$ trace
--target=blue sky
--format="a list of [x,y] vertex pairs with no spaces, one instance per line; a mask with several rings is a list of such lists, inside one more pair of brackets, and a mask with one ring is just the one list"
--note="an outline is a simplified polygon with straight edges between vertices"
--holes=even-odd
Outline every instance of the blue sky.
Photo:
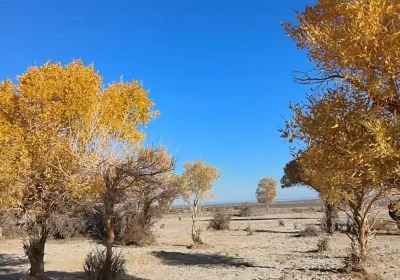
[[[146,128],[147,138],[146,143],[150,145],[164,144],[176,157],[178,172],[186,161],[201,159],[218,167],[222,175],[214,187],[215,201],[247,201],[255,199],[254,193],[259,179],[268,175],[280,180],[283,167],[290,158],[288,143],[280,138],[278,130],[291,115],[287,107],[289,101],[301,101],[308,89],[292,82],[293,70],[308,70],[312,68],[305,53],[296,49],[294,42],[286,36],[281,26],[282,20],[294,20],[295,12],[314,2],[303,0],[282,0],[278,1],[256,0],[224,0],[80,1],[18,1],[0,1],[1,16],[0,79],[13,78],[35,63],[39,65],[49,60],[67,63],[73,59],[80,58],[87,64],[94,63],[96,68],[104,77],[106,83],[117,80],[123,76],[125,80],[138,79],[148,91],[162,115]],[[315,197],[314,193],[301,187],[288,190],[278,190],[278,199]]]

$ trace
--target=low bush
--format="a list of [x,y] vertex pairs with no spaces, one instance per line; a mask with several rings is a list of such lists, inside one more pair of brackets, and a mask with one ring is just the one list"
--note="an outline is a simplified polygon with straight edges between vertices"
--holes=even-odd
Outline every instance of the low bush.
[[325,238],[320,239],[317,244],[317,251],[319,252],[323,252],[329,250],[329,238],[327,237],[323,237]]
[[[127,245],[135,245],[142,246],[151,244],[154,240],[154,236],[151,230],[151,226],[153,225],[153,221],[149,224],[147,220],[143,216],[141,212],[136,212],[133,210],[127,210],[123,211],[119,211],[117,215],[114,216],[115,232],[115,241]],[[87,234],[93,238],[99,240],[103,240],[106,238],[105,223],[105,219],[104,214],[100,211],[93,210],[85,214],[86,230]]]
[[319,235],[321,233],[315,225],[306,225],[304,229],[299,232],[297,236],[304,237],[315,237]]
[[[95,249],[87,255],[84,261],[83,267],[84,271],[84,280],[100,280],[104,278],[106,253],[104,250]],[[113,252],[112,258],[111,269],[111,278],[108,280],[115,280],[120,279],[124,276],[125,272],[125,267],[126,261],[120,252]]]
[[26,237],[26,232],[20,225],[20,224],[17,211],[10,211],[2,210],[4,211],[0,211],[0,224],[1,234],[3,238],[5,238]]
[[245,230],[247,233],[247,235],[254,235],[254,230],[252,229],[250,223],[245,229]]
[[143,217],[140,213],[131,212],[129,213],[125,213],[125,215],[119,219],[118,223],[116,224],[118,229],[115,240],[120,242],[126,245],[131,245],[144,246],[153,243],[155,238],[151,229],[152,224],[148,225]]
[[285,227],[285,222],[283,220],[279,220],[278,222],[278,226],[281,227]]
[[344,265],[344,270],[346,273],[355,272],[360,272],[364,274],[365,274],[366,271],[364,266],[366,262],[368,257],[366,255],[362,258],[358,255],[354,246],[352,244],[352,246],[347,255],[344,259],[343,261]]
[[255,215],[255,211],[254,207],[252,207],[248,205],[244,205],[239,207],[239,211],[238,216],[243,217],[248,217],[253,216]]
[[223,211],[216,211],[214,215],[212,220],[210,220],[209,225],[208,227],[215,230],[225,230],[229,229],[231,218],[231,216],[225,212]]
[[377,231],[383,231],[387,232],[396,231],[398,230],[397,225],[393,222],[385,220],[377,219],[371,229]]
[[363,272],[360,272],[356,273],[352,273],[351,275],[351,279],[354,280],[384,280],[384,278],[378,274],[376,273]]
[[73,237],[78,236],[84,234],[86,229],[86,225],[85,220],[81,217],[71,217],[65,214],[61,214],[59,215],[55,215],[50,218],[48,222],[49,222],[48,228],[50,229],[50,236],[57,239],[64,239]]

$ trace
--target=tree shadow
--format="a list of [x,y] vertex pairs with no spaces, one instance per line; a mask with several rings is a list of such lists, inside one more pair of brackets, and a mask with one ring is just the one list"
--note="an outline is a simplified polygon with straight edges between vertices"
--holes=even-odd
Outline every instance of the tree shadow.
[[[82,272],[75,272],[53,271],[48,271],[47,273],[46,271],[47,280],[80,280],[84,279],[84,273]],[[0,274],[0,279],[3,280],[20,280],[23,273],[20,273],[14,272],[12,273]],[[120,279],[123,280],[149,280],[147,279],[133,276],[126,274]]]
[[[20,280],[23,275],[28,273],[28,270],[25,265],[29,264],[29,260],[25,257],[21,257],[17,255],[13,254],[6,254],[0,253],[0,280]],[[84,272],[75,272],[53,271],[46,271],[46,274],[49,280],[67,280],[84,279]],[[133,276],[125,274],[122,279],[125,280],[146,280],[146,279]]]
[[17,255],[13,254],[6,254],[0,253],[0,279],[3,279],[5,274],[16,272],[23,270],[22,266],[30,262],[28,260],[26,257],[21,257]]
[[375,236],[399,236],[400,234],[400,232],[377,232],[376,231]]
[[[314,220],[317,218],[298,217],[285,217],[281,218],[277,217],[238,217],[234,215],[233,216],[231,219],[231,222],[240,221],[264,221],[283,220]],[[200,221],[209,221],[213,219],[211,218],[207,218],[209,219],[200,219]]]
[[223,266],[246,267],[258,267],[251,263],[247,262],[240,258],[237,258],[215,254],[195,253],[171,252],[160,250],[162,251],[153,251],[152,254],[161,260],[163,264],[175,266],[192,266],[201,266],[205,267],[214,266]]
[[289,231],[281,230],[283,231],[275,230],[259,229],[255,229],[254,232],[263,233],[275,233],[292,234],[297,234],[300,232],[298,231]]

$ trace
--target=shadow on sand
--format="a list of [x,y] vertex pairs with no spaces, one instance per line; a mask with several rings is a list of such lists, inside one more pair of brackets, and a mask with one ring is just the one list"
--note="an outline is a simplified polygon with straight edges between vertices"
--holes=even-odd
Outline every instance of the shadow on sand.
[[[23,275],[27,273],[26,267],[22,267],[30,262],[26,257],[22,258],[16,255],[8,254],[0,254],[0,280],[20,280]],[[81,280],[85,278],[83,272],[75,272],[53,271],[47,271],[46,274],[48,280]],[[122,279],[125,280],[146,280],[146,279],[133,276],[125,274]]]
[[242,260],[243,259],[226,256],[216,254],[194,253],[172,252],[165,251],[161,250],[162,251],[153,251],[152,254],[161,260],[163,264],[174,266],[189,265],[209,267],[210,266],[223,266],[246,267],[258,267],[248,262]]
[[[316,220],[316,218],[298,217],[285,217],[281,218],[277,217],[238,217],[234,216],[231,218],[231,222],[240,221],[265,221],[284,220]],[[210,218],[206,218],[208,219],[200,219],[200,221],[208,221],[213,220]]]
[[272,233],[289,234],[297,234],[301,231],[289,231],[281,230],[283,231],[278,230],[274,230],[260,229],[255,229],[254,232],[261,233]]
[[[74,272],[52,271],[48,271],[47,273],[46,271],[47,280],[80,280],[84,279],[84,276],[82,272]],[[3,280],[20,280],[22,275],[21,273],[11,273],[9,274],[0,274],[0,279]],[[124,275],[122,279],[123,280],[146,280],[148,279],[140,278],[128,275]]]
[[17,255],[11,254],[6,254],[0,253],[0,279],[8,279],[4,277],[6,274],[10,274],[23,271],[23,266],[29,263],[28,259],[25,257],[21,257]]

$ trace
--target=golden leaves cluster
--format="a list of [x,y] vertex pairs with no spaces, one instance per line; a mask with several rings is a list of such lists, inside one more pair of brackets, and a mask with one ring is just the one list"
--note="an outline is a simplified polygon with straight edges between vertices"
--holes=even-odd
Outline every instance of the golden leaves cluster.
[[277,194],[276,185],[277,187],[277,181],[271,177],[265,177],[267,178],[262,178],[258,184],[258,188],[256,189],[256,193],[257,201],[261,203],[265,203],[267,204],[273,201]]
[[389,193],[398,188],[400,165],[400,141],[398,115],[400,106],[400,0],[319,0],[314,6],[306,7],[305,11],[297,14],[297,23],[285,23],[286,32],[296,41],[299,48],[307,50],[311,61],[315,63],[316,69],[312,77],[308,72],[298,78],[298,82],[323,84],[330,89],[309,96],[305,105],[292,106],[295,117],[287,123],[282,135],[291,140],[301,140],[300,150],[296,157],[302,173],[302,180],[307,182],[317,189],[327,193],[330,198],[338,201],[344,199],[359,201],[370,194]]
[[299,48],[307,49],[310,59],[314,62],[323,77],[317,80],[334,80],[351,86],[353,91],[366,93],[375,103],[395,109],[400,110],[399,91],[400,57],[400,0],[319,0],[316,5],[306,8],[304,12],[298,14],[296,24],[289,23],[285,24],[287,32],[297,43]]
[[196,200],[197,199],[204,199],[205,197],[211,189],[213,184],[220,176],[218,170],[213,166],[207,164],[200,160],[195,162],[187,162],[184,166],[184,171],[182,175],[178,178],[178,183],[180,187],[182,196],[185,200],[190,201],[194,196]]
[[344,87],[343,89],[331,90],[320,96],[310,96],[306,105],[299,105],[293,106],[294,114],[294,119],[288,123],[286,133],[303,142],[304,145],[297,156],[297,163],[301,166],[303,181],[308,182],[325,196],[329,197],[333,201],[339,201],[343,199],[353,200],[358,196],[366,196],[372,192],[379,192],[386,193],[395,188],[400,179],[396,171],[399,166],[400,160],[399,153],[394,151],[395,147],[400,147],[400,141],[391,141],[399,138],[400,127],[396,123],[392,115],[382,108],[372,105],[367,96],[353,93]]
[[[55,201],[69,195],[81,197],[90,193],[89,188],[83,188],[73,175],[80,172],[81,164],[83,153],[77,153],[79,149],[91,152],[95,141],[106,136],[109,141],[122,141],[133,145],[143,139],[143,133],[139,131],[140,126],[147,124],[154,115],[152,102],[148,97],[147,92],[136,81],[115,83],[105,88],[101,76],[92,66],[86,66],[80,61],[74,61],[67,65],[49,62],[42,66],[33,66],[18,78],[16,84],[9,80],[0,83],[0,142],[1,146],[0,157],[2,164],[0,170],[0,204],[11,206],[19,205],[29,209],[33,209],[57,205]],[[91,188],[98,186],[98,182],[90,182]]]

